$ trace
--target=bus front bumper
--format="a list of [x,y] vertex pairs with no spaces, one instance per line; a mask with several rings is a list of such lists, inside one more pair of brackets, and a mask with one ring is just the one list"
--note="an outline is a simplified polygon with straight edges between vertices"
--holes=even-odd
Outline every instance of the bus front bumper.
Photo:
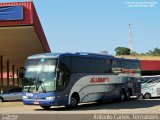
[[23,92],[22,96],[22,100],[25,105],[33,105],[48,106],[54,106],[56,101],[55,97],[56,98],[55,92],[40,93],[31,93]]
[[26,105],[34,105],[47,106],[54,106],[55,104],[54,100],[39,100],[37,99],[35,100],[23,99],[23,103]]

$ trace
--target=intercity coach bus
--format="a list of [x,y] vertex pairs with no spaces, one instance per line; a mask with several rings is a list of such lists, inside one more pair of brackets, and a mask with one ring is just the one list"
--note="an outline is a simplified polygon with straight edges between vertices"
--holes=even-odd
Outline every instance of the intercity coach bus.
[[43,109],[48,109],[52,106],[65,106],[71,108],[77,107],[79,103],[90,102],[98,102],[110,99],[117,99],[121,101],[128,100],[130,99],[130,96],[136,96],[141,93],[141,84],[139,80],[140,74],[140,64],[138,60],[132,59],[117,58],[113,56],[93,53],[65,53],[61,54],[47,53],[45,54],[41,54],[30,56],[28,58],[25,65],[25,74],[23,78],[23,103],[27,105],[40,105]]

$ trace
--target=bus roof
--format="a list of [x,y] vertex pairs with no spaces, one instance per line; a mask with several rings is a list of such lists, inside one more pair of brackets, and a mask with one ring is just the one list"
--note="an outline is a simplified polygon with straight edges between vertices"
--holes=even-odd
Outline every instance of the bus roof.
[[133,59],[119,58],[115,57],[111,55],[102,54],[98,53],[93,53],[81,52],[78,52],[74,53],[46,53],[33,55],[28,57],[28,59],[32,59],[45,58],[57,58],[61,57],[70,56],[75,57],[73,56],[77,57],[76,56],[82,57],[97,58],[104,58],[113,59],[120,60],[124,60],[139,61],[137,59]]
[[28,59],[43,58],[55,58],[69,56],[74,56],[89,57],[96,57],[94,58],[101,57],[113,58],[115,57],[111,55],[107,55],[95,53],[90,53],[80,52],[82,53],[78,52],[76,53],[46,53],[33,55],[28,57]]

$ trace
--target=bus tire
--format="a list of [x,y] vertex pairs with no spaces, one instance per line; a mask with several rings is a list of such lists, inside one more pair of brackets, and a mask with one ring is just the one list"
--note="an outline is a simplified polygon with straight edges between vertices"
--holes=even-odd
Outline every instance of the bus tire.
[[79,95],[77,94],[73,94],[70,99],[70,104],[65,106],[67,107],[65,108],[71,108],[72,109],[77,107],[79,102]]
[[122,89],[120,93],[120,96],[119,101],[121,101],[121,102],[125,100],[126,96],[125,91]]
[[137,97],[139,100],[144,98],[143,94],[141,93],[137,95]]
[[146,99],[150,99],[151,98],[151,94],[149,93],[145,93],[144,98]]
[[41,106],[43,109],[48,110],[49,110],[51,106]]
[[127,101],[130,100],[131,95],[131,91],[129,89],[127,92],[126,99]]
[[0,98],[0,102],[4,102],[4,100],[1,96]]

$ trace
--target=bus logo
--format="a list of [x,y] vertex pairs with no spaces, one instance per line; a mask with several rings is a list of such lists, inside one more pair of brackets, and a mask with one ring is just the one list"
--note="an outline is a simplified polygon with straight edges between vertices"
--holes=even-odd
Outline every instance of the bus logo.
[[98,83],[105,82],[109,82],[109,78],[105,77],[93,77],[92,79],[91,77],[90,83]]

